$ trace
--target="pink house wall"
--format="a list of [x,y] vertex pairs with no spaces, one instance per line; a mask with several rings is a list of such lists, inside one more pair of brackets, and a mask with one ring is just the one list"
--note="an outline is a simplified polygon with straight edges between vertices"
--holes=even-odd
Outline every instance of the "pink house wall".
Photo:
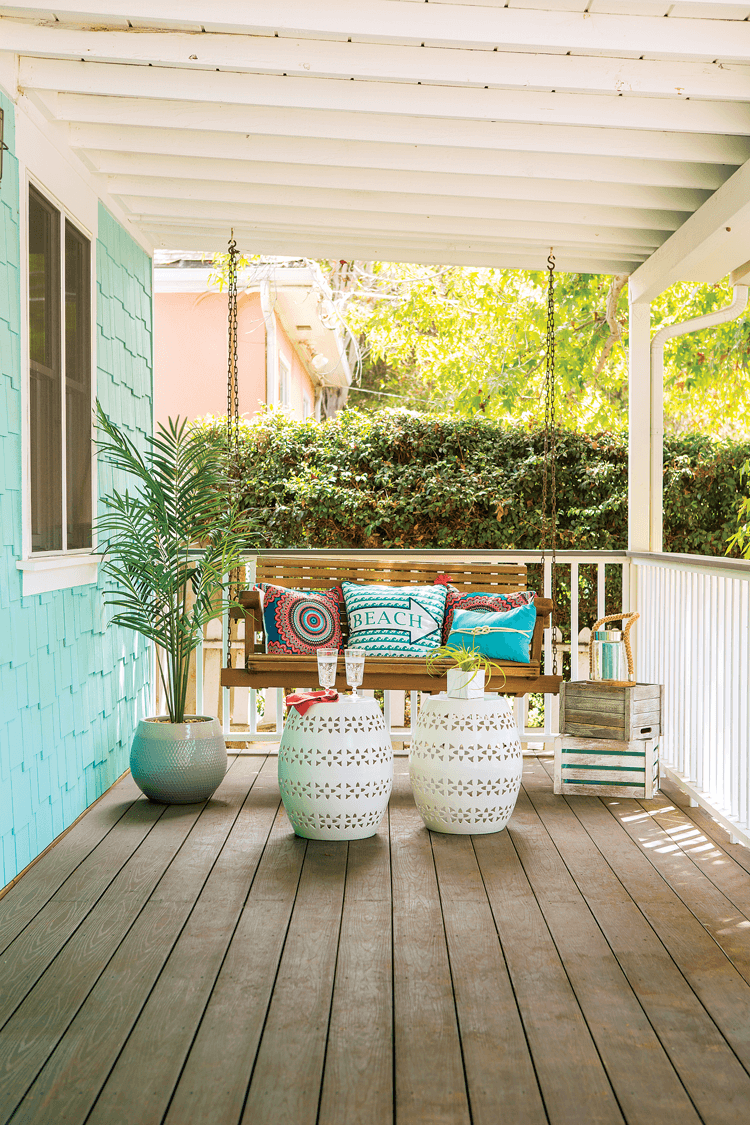
[[[155,352],[154,405],[156,422],[163,422],[178,415],[192,419],[207,414],[225,414],[227,406],[227,296],[219,293],[156,293],[154,301],[154,348]],[[266,335],[259,294],[240,294],[238,305],[238,361],[241,414],[255,414],[266,400]],[[291,365],[291,395],[290,412],[293,417],[303,418],[303,395],[307,395],[311,408],[314,401],[313,384],[277,316],[277,348]]]

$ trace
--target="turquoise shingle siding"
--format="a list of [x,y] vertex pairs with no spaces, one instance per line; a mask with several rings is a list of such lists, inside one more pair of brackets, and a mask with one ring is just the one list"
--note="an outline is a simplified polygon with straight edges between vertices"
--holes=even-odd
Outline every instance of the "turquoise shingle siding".
[[[0,92],[5,118],[6,151],[0,192],[0,886],[8,882],[61,832],[126,769],[134,725],[147,706],[149,674],[148,648],[136,634],[107,627],[101,589],[90,585],[23,599],[17,561],[21,556],[21,407],[19,199],[18,170],[14,154],[14,107]],[[151,260],[100,205],[96,261],[97,285],[97,393],[108,413],[136,436],[152,432]],[[99,468],[99,493],[112,486],[112,473],[104,465]]]

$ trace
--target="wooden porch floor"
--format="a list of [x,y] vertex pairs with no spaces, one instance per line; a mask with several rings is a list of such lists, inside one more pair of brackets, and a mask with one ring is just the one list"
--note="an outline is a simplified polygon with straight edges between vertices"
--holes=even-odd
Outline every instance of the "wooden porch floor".
[[397,782],[388,820],[373,840],[348,844],[307,843],[294,837],[279,802],[275,758],[236,757],[215,800],[205,806],[160,808],[139,797],[130,777],[121,781],[0,902],[0,1122],[177,1125],[366,1125],[500,1125],[615,1125],[738,1125],[750,1120],[750,851],[729,844],[723,830],[672,792],[649,802],[554,797],[545,761],[527,759],[523,789],[508,831],[471,838],[427,834],[411,800],[405,759],[397,759]]

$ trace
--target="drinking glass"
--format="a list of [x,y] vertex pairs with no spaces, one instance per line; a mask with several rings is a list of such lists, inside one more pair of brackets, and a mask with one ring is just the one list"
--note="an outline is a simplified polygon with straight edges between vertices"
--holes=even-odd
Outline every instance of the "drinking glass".
[[353,648],[346,648],[345,653],[346,675],[347,684],[352,688],[352,695],[355,699],[359,698],[357,688],[363,681],[365,658],[366,654],[364,650]]
[[324,689],[335,688],[337,669],[338,649],[332,648],[319,648],[317,652],[318,678],[320,687]]

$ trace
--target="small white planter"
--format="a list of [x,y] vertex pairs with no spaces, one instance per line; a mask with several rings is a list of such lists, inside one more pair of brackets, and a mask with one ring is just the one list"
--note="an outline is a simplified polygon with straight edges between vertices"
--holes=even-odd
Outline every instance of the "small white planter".
[[485,669],[467,671],[456,668],[449,668],[447,672],[447,694],[449,698],[464,699],[480,699],[484,697],[485,685]]

